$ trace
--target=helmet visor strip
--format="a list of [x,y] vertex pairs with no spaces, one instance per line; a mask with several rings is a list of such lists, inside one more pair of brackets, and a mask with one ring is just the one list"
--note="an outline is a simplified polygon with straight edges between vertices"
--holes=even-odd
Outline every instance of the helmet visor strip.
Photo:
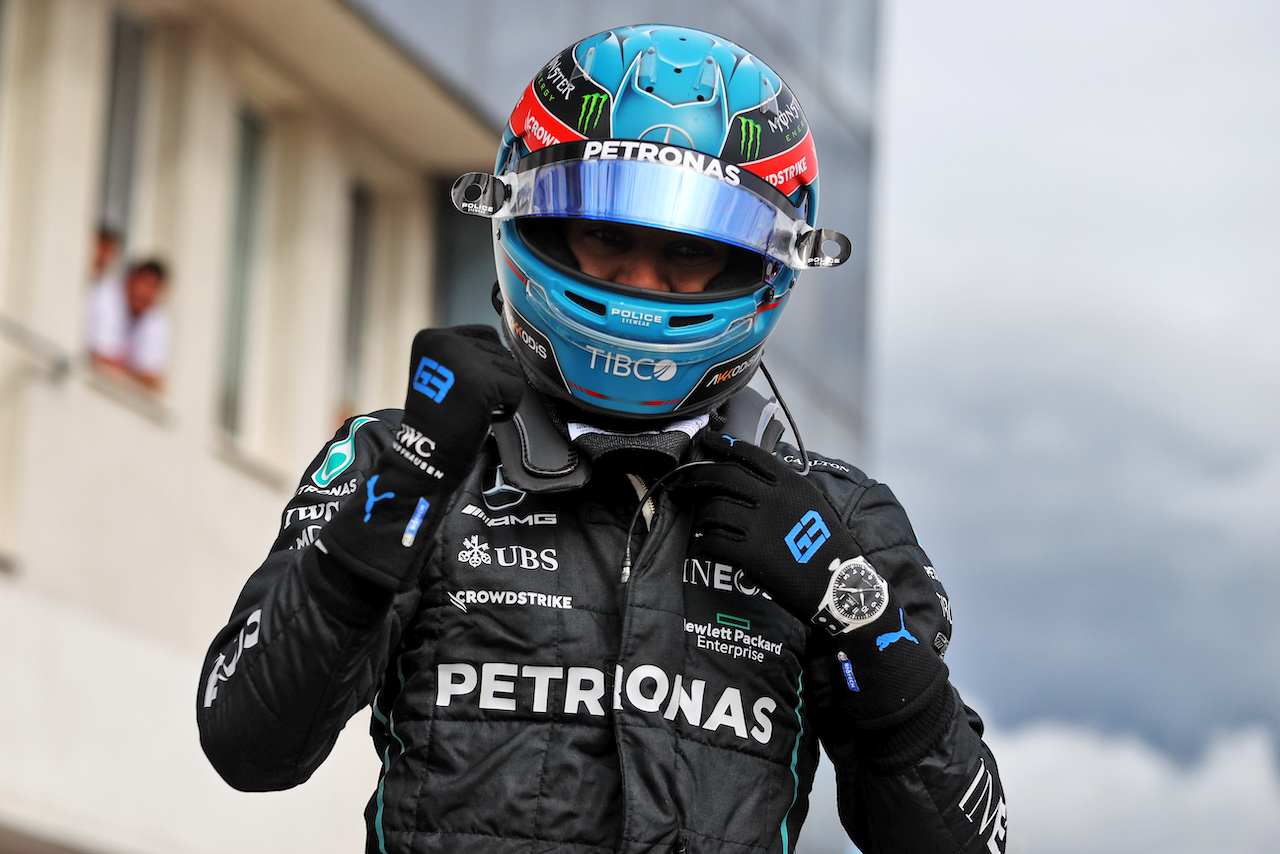
[[498,176],[470,172],[456,181],[452,193],[455,206],[462,212],[501,220],[522,217],[559,217],[612,221],[690,234],[744,248],[796,269],[838,265],[848,257],[851,247],[845,235],[808,225],[787,198],[767,182],[739,166],[702,153],[673,146],[633,140],[589,140],[549,146],[523,158],[513,171]]

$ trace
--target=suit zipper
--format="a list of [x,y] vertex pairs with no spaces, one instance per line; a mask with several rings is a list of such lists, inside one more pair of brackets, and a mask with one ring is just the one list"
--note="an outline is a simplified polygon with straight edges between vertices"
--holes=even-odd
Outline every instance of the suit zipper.
[[[645,481],[639,476],[628,473],[627,478],[635,490],[638,498],[644,501],[637,510],[644,520],[647,532],[652,530],[652,523],[657,510],[652,495],[645,496],[649,489]],[[630,576],[631,564],[628,559],[623,565],[620,576],[621,583],[627,583]],[[628,544],[628,557],[629,555],[629,542]]]

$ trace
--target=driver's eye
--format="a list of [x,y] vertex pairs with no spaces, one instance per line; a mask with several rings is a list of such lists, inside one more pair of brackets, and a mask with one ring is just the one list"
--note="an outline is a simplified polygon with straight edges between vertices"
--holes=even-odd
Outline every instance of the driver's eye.
[[699,261],[715,255],[714,249],[708,244],[697,241],[682,241],[667,245],[667,254],[686,261]]
[[632,242],[631,237],[620,229],[609,226],[599,226],[588,229],[584,233],[585,237],[611,249],[626,249]]

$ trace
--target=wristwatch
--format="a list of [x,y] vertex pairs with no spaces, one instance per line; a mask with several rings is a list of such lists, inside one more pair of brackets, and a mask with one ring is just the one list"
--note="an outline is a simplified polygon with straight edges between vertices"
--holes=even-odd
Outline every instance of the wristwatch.
[[888,584],[863,556],[844,560],[834,559],[827,569],[832,573],[826,591],[812,622],[828,631],[831,635],[838,635],[873,621],[884,612],[888,604]]

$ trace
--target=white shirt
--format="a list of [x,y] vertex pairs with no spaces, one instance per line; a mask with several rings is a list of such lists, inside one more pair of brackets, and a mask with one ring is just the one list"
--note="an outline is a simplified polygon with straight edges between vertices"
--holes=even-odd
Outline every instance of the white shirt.
[[170,331],[167,315],[162,305],[154,305],[136,319],[131,317],[127,305],[121,271],[105,273],[91,285],[88,301],[87,334],[89,350],[94,355],[120,361],[132,372],[149,375],[160,375],[166,367]]

